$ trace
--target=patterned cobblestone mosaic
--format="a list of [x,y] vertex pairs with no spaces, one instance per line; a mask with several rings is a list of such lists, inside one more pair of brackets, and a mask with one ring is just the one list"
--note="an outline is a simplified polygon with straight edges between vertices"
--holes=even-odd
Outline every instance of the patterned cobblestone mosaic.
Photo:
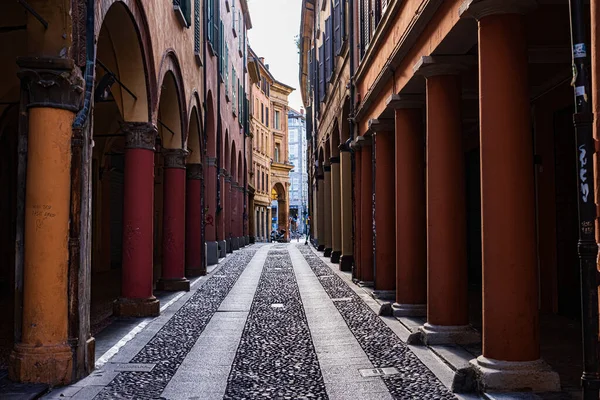
[[338,276],[307,246],[296,245],[332,300],[342,298],[347,301],[333,301],[336,307],[375,368],[395,367],[399,373],[382,377],[392,396],[396,399],[455,399],[455,397],[398,337],[360,298],[342,279]]

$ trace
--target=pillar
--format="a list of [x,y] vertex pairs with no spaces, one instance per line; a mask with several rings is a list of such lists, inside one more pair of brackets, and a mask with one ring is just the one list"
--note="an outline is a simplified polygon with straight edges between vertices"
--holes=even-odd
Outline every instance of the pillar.
[[225,169],[221,168],[219,175],[220,194],[218,208],[218,214],[217,219],[218,223],[217,232],[218,247],[219,251],[218,256],[220,258],[226,258],[228,247],[227,237],[228,239],[227,219],[229,215],[228,206],[229,208],[229,195],[228,186],[226,180],[228,175]]
[[471,4],[467,12],[478,20],[479,30],[480,138],[482,219],[483,285],[483,354],[473,363],[479,369],[483,386],[491,389],[512,390],[518,388],[527,388],[534,391],[560,390],[559,377],[540,358],[538,299],[538,276],[536,254],[535,207],[533,147],[531,131],[527,40],[526,19],[522,14],[535,7],[535,1],[524,1],[514,5],[489,0]]
[[233,238],[232,229],[233,225],[232,220],[234,213],[235,206],[233,189],[232,186],[232,177],[227,171],[223,170],[224,178],[224,187],[223,196],[222,196],[225,200],[224,205],[221,211],[224,222],[224,239],[226,242],[226,252],[230,254],[233,250],[232,243],[232,236]]
[[325,203],[325,194],[324,175],[318,175],[317,178],[317,218],[317,223],[318,251],[325,251],[325,219],[324,215]]
[[371,130],[375,132],[374,136],[375,156],[375,217],[375,258],[374,297],[393,300],[395,296],[395,264],[396,250],[395,231],[394,168],[394,131],[393,120],[370,120],[369,125]]
[[205,203],[206,207],[205,221],[206,261],[207,265],[213,265],[218,263],[219,255],[217,237],[217,197],[216,193],[217,185],[217,167],[216,158],[208,156],[206,159],[207,168],[204,172],[206,185]]
[[324,175],[323,182],[323,191],[324,189],[323,198],[323,206],[324,230],[323,228],[324,236],[324,257],[331,257],[332,247],[332,212],[331,183],[331,166],[326,164],[323,168]]
[[422,124],[422,111],[418,108],[400,108],[395,110],[395,203],[396,217],[395,221],[396,235],[395,239],[396,255],[396,302],[393,306],[395,316],[426,316],[427,286],[427,256],[425,176],[425,151],[424,134]]
[[162,276],[157,285],[158,290],[173,291],[190,291],[190,282],[185,277],[185,184],[186,178],[185,159],[188,153],[183,149],[163,149],[164,164],[163,168],[164,172],[163,195],[163,224],[162,247]]
[[352,180],[351,155],[350,151],[346,150],[340,152],[340,193],[341,213],[340,217],[341,243],[340,270],[345,271],[352,271],[353,260],[352,221]]
[[186,201],[185,210],[186,214],[185,249],[185,276],[190,277],[202,276],[206,274],[206,269],[202,257],[202,250],[203,246],[202,239],[202,212],[201,208],[202,182],[202,164],[187,164],[186,169]]
[[332,237],[332,250],[330,259],[332,263],[339,263],[341,255],[341,197],[340,168],[340,157],[330,157],[331,175],[331,211],[332,229],[331,233]]
[[314,182],[312,184],[312,196],[313,208],[309,211],[311,211],[311,229],[312,241],[314,245],[318,248],[319,238],[318,236],[319,232],[319,226],[318,211],[319,207],[318,192],[318,177],[315,172]]
[[114,313],[119,316],[155,316],[159,314],[159,302],[153,295],[153,247],[154,169],[154,149],[157,132],[156,127],[150,123],[136,122],[129,122],[122,125],[122,129],[125,134],[125,163],[124,186],[123,228],[122,297],[115,302]]
[[354,237],[353,245],[354,247],[353,252],[355,256],[355,267],[353,270],[353,278],[359,281],[362,281],[362,264],[361,245],[362,239],[361,235],[362,231],[362,216],[361,207],[362,185],[362,155],[363,153],[361,148],[354,145],[355,169],[354,194],[354,200],[353,204],[355,225],[354,226],[353,239]]
[[373,264],[373,175],[372,164],[373,160],[372,153],[372,138],[364,138],[363,143],[360,148],[361,156],[361,175],[360,180],[361,184],[360,217],[361,218],[360,227],[361,231],[360,236],[360,251],[361,255],[360,262],[361,280],[365,285],[369,285],[373,284],[374,277]]
[[427,175],[426,175],[428,284],[427,289],[427,322],[422,329],[426,343],[432,344],[449,343],[471,343],[479,340],[478,334],[469,327],[467,258],[466,243],[466,218],[464,157],[462,144],[461,93],[460,67],[432,62],[422,64],[418,71],[426,77],[427,137],[426,142]]
[[68,285],[69,231],[71,180],[71,153],[72,125],[76,112],[80,106],[83,83],[80,73],[74,68],[72,60],[60,59],[22,59],[18,61],[20,67],[19,76],[28,95],[28,124],[27,163],[24,234],[25,238],[23,277],[22,327],[20,342],[16,343],[10,358],[9,375],[11,380],[26,382],[41,382],[53,385],[68,384],[71,380],[73,364],[71,348],[68,342]]

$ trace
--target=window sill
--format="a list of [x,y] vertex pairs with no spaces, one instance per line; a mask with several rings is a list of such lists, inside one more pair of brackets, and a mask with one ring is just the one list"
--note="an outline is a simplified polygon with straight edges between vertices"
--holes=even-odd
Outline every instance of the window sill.
[[174,11],[176,14],[177,18],[184,28],[190,28],[190,25],[186,19],[179,5],[174,5]]
[[236,27],[232,27],[232,31],[234,38],[237,38],[237,32],[235,28]]
[[230,13],[230,5],[228,0],[225,0],[225,5],[228,13],[229,11]]
[[230,99],[229,94],[226,93],[225,96],[226,101],[229,102],[230,102]]
[[200,68],[201,67],[203,66],[203,62],[199,53],[195,53],[195,58],[196,62]]
[[207,42],[208,46],[207,46],[210,54],[213,58],[216,55],[212,42],[209,41]]

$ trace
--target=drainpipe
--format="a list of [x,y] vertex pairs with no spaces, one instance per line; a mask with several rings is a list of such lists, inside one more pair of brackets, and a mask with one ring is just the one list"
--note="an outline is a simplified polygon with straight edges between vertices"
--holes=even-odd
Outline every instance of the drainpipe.
[[[349,83],[350,87],[349,116],[348,120],[349,128],[349,139],[345,144],[350,152],[351,158],[351,203],[353,208],[352,217],[352,243],[355,244],[356,232],[356,215],[355,211],[357,206],[356,202],[360,199],[356,199],[355,194],[355,186],[356,162],[354,152],[350,146],[354,139],[354,131],[355,127],[354,120],[355,85],[354,87],[355,59],[354,36],[354,0],[348,0],[348,10],[349,18],[346,19],[349,21],[348,34],[349,56],[349,66],[350,70],[349,73],[350,79]],[[354,269],[358,260],[356,260],[356,254],[353,254],[353,269]],[[353,253],[355,253],[355,247],[353,244]],[[355,272],[353,271],[352,275],[355,276]]]
[[244,72],[243,77],[243,95],[244,97],[242,106],[244,118],[242,122],[244,131],[243,133],[244,137],[243,144],[244,164],[243,169],[244,177],[243,186],[243,205],[242,232],[242,236],[246,236],[246,221],[247,219],[249,224],[248,205],[247,175],[248,173],[247,169],[246,148],[246,140],[249,136],[249,132],[245,130],[248,125],[247,120],[249,107],[246,106],[247,102],[246,95],[246,62],[247,58],[246,51],[247,51],[246,44],[247,29],[244,29],[243,34],[244,35],[243,42],[243,54],[244,52],[243,61],[244,62],[243,69]]
[[590,89],[590,63],[584,14],[583,0],[570,0],[571,34],[573,57],[573,82],[575,97],[575,113],[573,117],[576,135],[578,170],[578,187],[579,231],[578,252],[580,261],[583,349],[583,361],[582,388],[584,400],[597,400],[599,395],[600,381],[600,369],[598,355],[598,332],[599,328],[598,303],[598,287],[599,277],[597,267],[597,260],[598,248],[595,238],[596,207],[593,187],[594,181],[593,156],[595,149],[593,137],[592,93]]
[[[216,160],[217,167],[216,192],[217,199],[216,200],[216,214],[217,218],[216,225],[216,238],[219,242],[219,220],[218,215],[222,212],[221,203],[221,187],[220,183],[221,167],[221,134],[222,124],[220,116],[221,106],[220,108],[221,100],[221,88],[220,77],[217,75],[217,126],[216,145],[217,149]],[[219,17],[219,31],[220,33],[221,26],[220,1],[216,1],[216,13]],[[222,66],[223,54],[221,54],[223,46],[219,39],[219,44],[221,48],[217,53],[219,55],[217,64]],[[223,40],[225,40],[225,36],[223,33]]]

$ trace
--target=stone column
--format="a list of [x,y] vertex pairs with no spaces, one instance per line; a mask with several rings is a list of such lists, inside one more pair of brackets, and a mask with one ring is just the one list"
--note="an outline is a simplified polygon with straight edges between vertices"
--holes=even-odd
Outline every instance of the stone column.
[[352,226],[352,184],[351,155],[350,151],[345,150],[340,152],[340,186],[341,208],[341,247],[340,270],[345,271],[351,271],[354,262],[353,255]]
[[332,247],[332,215],[331,182],[331,166],[326,164],[323,168],[324,173],[323,184],[323,191],[324,189],[323,198],[323,208],[324,230],[323,228],[324,236],[324,257],[331,257]]
[[313,244],[316,244],[318,248],[319,238],[319,221],[318,214],[319,210],[318,185],[318,177],[315,171],[315,176],[312,188],[313,206],[311,210],[311,228],[312,238]]
[[427,322],[422,329],[425,342],[429,344],[452,343],[468,343],[478,341],[478,334],[469,326],[467,261],[466,244],[466,221],[464,157],[462,144],[461,91],[460,69],[458,66],[440,63],[429,57],[423,57],[415,69],[426,77],[427,115],[427,233],[428,269]]
[[218,223],[217,236],[219,251],[219,258],[225,258],[227,254],[227,250],[229,249],[227,238],[228,238],[228,229],[227,219],[229,216],[229,212],[228,207],[230,206],[229,201],[229,192],[227,182],[228,172],[221,167],[219,176],[220,188],[220,198],[219,211],[217,219]]
[[268,208],[267,206],[267,211],[265,225],[266,230],[265,231],[266,240],[269,241],[270,239],[270,234],[272,227],[272,209],[270,205]]
[[239,193],[237,183],[232,180],[234,178],[231,178],[231,185],[230,194],[231,206],[229,207],[230,213],[230,218],[228,219],[230,222],[231,251],[239,250],[238,233],[237,224],[238,226],[238,217],[239,213],[238,206],[238,195]]
[[375,250],[375,291],[373,295],[377,298],[394,300],[395,296],[396,243],[395,238],[394,161],[394,129],[393,120],[369,120],[369,128],[374,133],[375,159]]
[[[396,233],[396,302],[393,306],[395,316],[426,316],[427,286],[427,254],[425,176],[425,146],[422,119],[422,112],[420,108],[397,108],[395,112],[395,175],[396,181],[395,185],[396,217],[395,223]],[[396,106],[401,107],[402,102]]]
[[152,123],[130,122],[122,125],[125,136],[126,149],[125,154],[123,230],[122,297],[115,302],[114,313],[119,316],[157,316],[159,312],[159,302],[153,295],[153,253],[154,245],[153,240],[154,176],[154,149],[157,132],[156,127]]
[[374,280],[373,261],[373,175],[372,164],[373,160],[372,153],[372,140],[370,136],[368,137],[361,136],[359,141],[361,148],[361,175],[360,180],[361,184],[360,215],[361,220],[360,225],[361,230],[360,237],[360,250],[361,256],[360,260],[361,264],[360,268],[362,285],[372,285]]
[[64,385],[71,381],[73,363],[71,349],[68,340],[68,269],[69,247],[70,187],[72,123],[81,103],[83,79],[71,60],[48,58],[37,59],[21,58],[17,61],[20,67],[19,76],[29,97],[28,110],[28,124],[29,128],[27,148],[28,160],[27,164],[24,235],[25,239],[23,277],[22,340],[16,344],[10,358],[9,375],[11,380],[26,382],[42,382],[52,385]]
[[330,259],[332,263],[339,263],[341,255],[341,204],[340,161],[339,157],[330,157],[331,175],[331,208],[332,230],[331,232],[332,236],[332,250]]
[[205,198],[206,213],[205,214],[205,223],[206,258],[207,265],[213,265],[218,263],[219,253],[216,231],[217,225],[217,205],[216,198],[217,176],[217,169],[216,158],[210,156],[206,158],[207,167],[204,172],[206,185],[205,186],[206,191]]
[[202,257],[202,251],[203,245],[201,236],[202,224],[201,202],[202,188],[202,164],[187,164],[186,169],[187,178],[186,185],[186,202],[185,209],[186,213],[185,252],[185,276],[192,277],[201,276],[206,274],[206,269]]
[[183,149],[163,149],[163,155],[164,161],[163,208],[162,263],[162,276],[157,285],[158,290],[173,291],[189,291],[190,283],[185,277],[185,183],[186,177],[185,162],[188,152]]
[[324,215],[325,203],[325,194],[324,175],[317,175],[317,200],[318,204],[317,217],[317,227],[318,247],[318,251],[325,251],[325,219]]
[[525,388],[536,391],[552,391],[560,389],[559,378],[540,358],[538,299],[538,269],[536,256],[535,202],[533,164],[533,147],[531,131],[529,86],[528,79],[528,60],[526,19],[522,14],[535,7],[536,1],[506,2],[485,0],[469,2],[465,11],[479,21],[479,57],[482,225],[483,279],[483,355],[473,362],[479,369],[483,385],[488,389],[510,390]]
[[361,176],[362,178],[362,150],[360,147],[353,144],[355,161],[354,201],[353,207],[354,209],[354,218],[355,222],[353,235],[354,239],[353,244],[354,248],[353,252],[355,256],[355,267],[353,270],[353,278],[359,281],[362,281],[362,262],[361,245],[362,239],[361,235],[362,229],[362,216],[361,207],[362,185]]

